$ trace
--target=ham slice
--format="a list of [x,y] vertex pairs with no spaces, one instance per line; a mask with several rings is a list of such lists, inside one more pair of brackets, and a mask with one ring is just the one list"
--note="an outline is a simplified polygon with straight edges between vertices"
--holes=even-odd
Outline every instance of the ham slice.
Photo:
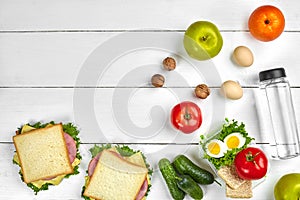
[[64,137],[66,144],[68,150],[70,163],[73,163],[75,159],[77,152],[76,144],[75,140],[69,135],[70,134],[64,133]]
[[146,195],[148,188],[148,182],[147,178],[146,178],[142,186],[141,187],[141,188],[136,198],[136,200],[140,200]]
[[91,176],[92,175],[99,160],[101,153],[97,154],[90,162],[88,168],[88,176]]

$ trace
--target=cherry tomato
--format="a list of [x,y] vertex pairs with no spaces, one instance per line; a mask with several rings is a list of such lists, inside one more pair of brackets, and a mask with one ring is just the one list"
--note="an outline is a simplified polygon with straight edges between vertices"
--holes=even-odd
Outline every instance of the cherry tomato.
[[284,29],[285,25],[285,19],[283,13],[276,7],[270,5],[267,5],[259,7],[253,11],[249,18],[248,23],[249,30],[252,36],[258,40],[266,42],[271,41],[275,39],[280,36]]
[[248,147],[237,154],[234,161],[236,171],[239,177],[246,180],[256,180],[261,178],[265,176],[267,172],[268,166],[268,161],[266,156],[262,150],[258,148],[252,147]]
[[175,128],[179,130],[184,133],[188,134],[193,132],[199,128],[201,126],[202,122],[202,116],[200,108],[194,103],[189,101],[185,101],[181,103],[180,103],[173,107],[172,111],[171,112],[171,122]]

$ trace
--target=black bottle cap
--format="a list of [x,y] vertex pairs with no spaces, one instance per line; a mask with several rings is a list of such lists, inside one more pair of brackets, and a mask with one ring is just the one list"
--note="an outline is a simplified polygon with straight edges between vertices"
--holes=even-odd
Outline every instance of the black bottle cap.
[[262,81],[268,80],[270,79],[277,78],[286,77],[286,74],[284,68],[276,68],[274,69],[267,70],[265,71],[261,71],[259,74],[259,80]]

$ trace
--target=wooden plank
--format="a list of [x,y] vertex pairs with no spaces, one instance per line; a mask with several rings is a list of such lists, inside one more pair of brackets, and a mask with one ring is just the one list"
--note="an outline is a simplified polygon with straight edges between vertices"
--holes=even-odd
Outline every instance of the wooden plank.
[[[198,143],[200,134],[206,134],[217,130],[220,126],[225,117],[244,122],[250,135],[256,138],[256,142],[270,142],[268,136],[272,133],[267,124],[267,119],[263,118],[266,112],[262,100],[258,95],[258,89],[244,88],[244,98],[236,101],[226,100],[219,94],[219,88],[212,88],[211,94],[206,100],[201,100],[194,97],[192,88],[100,88],[96,89],[88,88],[75,89],[61,88],[17,88],[13,89],[0,89],[0,119],[1,117],[0,138],[0,142],[11,142],[12,138],[17,127],[20,127],[23,123],[41,121],[45,122],[53,120],[60,122],[73,122],[78,125],[81,131],[81,136],[82,142],[89,143],[165,143]],[[195,134],[185,135],[178,132],[172,127],[169,121],[169,115],[171,108],[179,102],[185,100],[189,100],[197,103],[202,110],[203,119],[203,123],[200,129]],[[300,93],[298,88],[292,89],[294,100],[294,104],[297,118],[299,116],[300,106]]]
[[[1,198],[16,200],[21,198],[24,199],[35,199],[39,200],[50,199],[56,200],[61,199],[80,199],[82,186],[84,185],[84,179],[86,169],[91,158],[89,150],[94,144],[81,144],[80,151],[83,158],[79,168],[80,174],[76,175],[64,180],[59,186],[50,186],[48,191],[41,191],[36,197],[33,193],[20,179],[18,172],[20,168],[12,163],[12,159],[15,149],[13,144],[0,144],[0,152],[6,152],[0,155],[0,194]],[[166,186],[158,169],[157,163],[162,158],[167,158],[172,161],[176,155],[183,154],[190,158],[195,163],[203,168],[213,172],[205,160],[202,160],[199,154],[199,147],[196,145],[130,145],[131,148],[142,150],[146,155],[147,159],[154,171],[152,178],[152,186],[148,198],[151,199],[171,199]],[[298,167],[300,163],[300,157],[297,158],[281,161],[270,160],[270,170],[266,180],[261,184],[256,187],[253,191],[254,195],[252,199],[256,200],[263,199],[273,199],[273,188],[276,181],[284,174],[298,171]],[[221,199],[225,199],[225,189],[214,183],[214,184],[205,186],[201,185],[206,199],[213,199],[217,198]],[[186,196],[186,200],[191,199]]]
[[[196,163],[211,171],[206,162],[199,158],[198,135],[218,130],[224,117],[245,122],[249,134],[256,138],[256,143],[269,143],[271,134],[265,102],[259,95],[257,75],[259,71],[273,67],[284,66],[291,82],[295,108],[299,128],[300,102],[300,81],[298,77],[300,62],[297,54],[300,43],[299,0],[281,1],[273,1],[269,0],[262,2],[258,0],[244,1],[229,0],[224,4],[217,0],[203,1],[185,1],[175,0],[171,2],[164,0],[142,1],[134,0],[126,4],[121,0],[101,1],[92,0],[84,1],[76,0],[70,1],[0,0],[0,7],[0,134],[0,199],[55,199],[79,199],[90,157],[88,149],[96,143],[125,143],[146,153],[148,159],[154,170],[152,191],[148,199],[167,199],[171,198],[158,170],[157,161],[164,156],[171,160],[180,153],[187,155]],[[11,162],[15,149],[11,142],[16,128],[26,122],[45,121],[52,120],[77,123],[81,131],[82,144],[80,150],[83,157],[79,175],[63,181],[61,185],[50,189],[36,196],[22,183],[18,174],[19,168]],[[224,46],[219,55],[210,61],[196,62],[186,57],[182,44],[183,33],[190,23],[199,20],[208,20],[213,22],[220,28],[224,41]],[[247,21],[250,14],[256,7],[266,4],[278,6],[283,12],[286,18],[285,32],[273,42],[263,43],[252,38],[248,32]],[[183,100],[195,101],[202,109],[204,121],[199,131],[191,135],[184,135],[175,131],[169,123],[169,113],[172,106]],[[270,160],[270,169],[266,181],[254,189],[254,199],[274,199],[273,192],[274,184],[283,174],[297,172],[300,161],[299,157],[294,159],[279,161]],[[229,79],[236,80],[244,87],[244,97],[237,101],[226,100],[218,93],[221,82]],[[251,48],[255,57],[255,63],[249,68],[242,68],[235,65],[231,59],[232,50],[239,45],[245,45]],[[195,99],[192,92],[195,85],[205,82],[212,88],[212,95],[206,100]],[[225,199],[225,189],[214,184],[209,186],[203,186],[206,199]],[[169,54],[179,59],[177,70],[168,73],[161,68],[161,60]],[[152,88],[149,81],[153,73],[162,73],[166,78],[165,88]],[[136,41],[143,43],[130,49],[119,37],[127,34],[131,46]],[[95,65],[85,67],[86,62],[90,62]],[[270,146],[266,145],[258,145],[266,150]],[[94,52],[105,45],[104,51]],[[89,58],[94,54],[96,60]]]
[[[209,61],[196,61],[188,57],[183,49],[182,40],[183,33],[124,33],[120,34],[112,33],[30,33],[26,34],[12,33],[0,34],[0,63],[1,67],[0,80],[0,86],[5,87],[72,87],[76,86],[83,87],[134,87],[138,86],[149,87],[151,76],[156,73],[162,73],[166,78],[165,86],[170,87],[195,86],[204,81],[211,86],[219,87],[223,81],[230,79],[239,81],[242,86],[257,86],[258,80],[258,72],[267,69],[280,66],[285,67],[292,86],[299,86],[300,64],[296,51],[300,44],[300,32],[287,32],[273,42],[263,43],[253,39],[248,33],[240,32],[223,32],[224,43],[223,48],[219,55]],[[253,51],[255,60],[253,66],[247,68],[235,66],[231,58],[234,48],[240,45],[248,46]],[[174,56],[178,62],[177,70],[170,72],[162,69],[161,62],[167,56]]]
[[107,2],[103,1],[89,0],[88,2],[77,0],[71,2],[65,1],[54,0],[50,2],[46,1],[22,0],[2,0],[0,8],[0,28],[2,31],[55,30],[123,30],[146,29],[184,30],[193,22],[199,20],[208,20],[214,22],[222,30],[247,30],[247,20],[252,11],[259,6],[269,4],[277,6],[283,11],[287,20],[286,25],[286,30],[292,31],[300,29],[298,14],[298,4],[297,0],[283,1],[277,1],[275,2],[270,0],[262,2],[258,0],[244,1],[230,0],[224,4],[217,0],[205,1],[185,1],[175,0],[171,2],[158,0],[151,1],[144,1],[134,0],[129,3],[119,0],[115,0]]

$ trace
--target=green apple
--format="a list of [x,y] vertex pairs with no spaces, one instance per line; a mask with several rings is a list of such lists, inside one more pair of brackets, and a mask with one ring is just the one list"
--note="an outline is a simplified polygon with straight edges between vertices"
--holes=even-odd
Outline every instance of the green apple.
[[300,198],[300,174],[298,173],[291,173],[283,176],[282,176],[276,184],[274,188],[274,196],[276,200],[299,200]]
[[214,57],[219,53],[222,48],[223,44],[223,40],[219,30],[218,29],[213,23],[206,21],[197,21],[189,26],[185,33],[184,38],[184,42],[183,40],[185,50],[187,51],[188,55],[195,59],[200,60],[206,60]]

